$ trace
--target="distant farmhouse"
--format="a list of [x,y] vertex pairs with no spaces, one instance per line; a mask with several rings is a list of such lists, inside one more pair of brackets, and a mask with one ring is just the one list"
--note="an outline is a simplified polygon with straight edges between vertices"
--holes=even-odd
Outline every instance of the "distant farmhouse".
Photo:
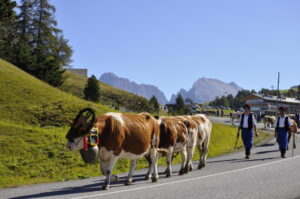
[[[260,111],[263,114],[269,114],[276,113],[277,111],[277,96],[265,95],[256,94],[252,94],[245,98],[246,103],[250,105],[252,110],[256,112]],[[288,113],[291,114],[300,113],[300,100],[298,99],[292,98],[282,97],[278,99],[278,105],[286,108]]]
[[88,77],[88,70],[86,69],[72,68],[66,68],[66,71],[72,73],[84,76],[84,77]]

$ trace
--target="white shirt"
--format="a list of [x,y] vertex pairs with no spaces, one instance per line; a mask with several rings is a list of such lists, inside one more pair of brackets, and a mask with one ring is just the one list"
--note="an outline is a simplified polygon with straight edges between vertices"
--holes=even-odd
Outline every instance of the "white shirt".
[[[242,128],[248,128],[248,121],[249,115],[248,114],[244,114],[244,122],[243,120]],[[254,116],[252,113],[252,119],[253,127],[256,126],[256,121]],[[241,114],[240,120],[239,124],[241,122],[243,114],[242,116]]]
[[[280,115],[279,124],[279,128],[284,128],[285,126],[285,117],[287,116],[281,117]],[[291,119],[288,117],[288,122],[290,128],[292,125]]]

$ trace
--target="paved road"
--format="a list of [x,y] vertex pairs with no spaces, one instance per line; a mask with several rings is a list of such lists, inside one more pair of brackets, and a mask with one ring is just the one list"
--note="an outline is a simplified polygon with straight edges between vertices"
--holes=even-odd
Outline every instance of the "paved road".
[[[159,183],[154,183],[142,180],[146,170],[136,171],[134,184],[130,186],[123,186],[125,174],[120,175],[122,180],[118,183],[114,183],[109,191],[102,191],[101,188],[104,178],[102,177],[73,181],[66,182],[45,184],[0,190],[0,198],[22,199],[33,198],[57,198],[62,199],[107,198],[165,198],[182,198],[231,198],[272,198],[276,199],[291,198],[300,198],[300,147],[295,150],[295,156],[291,159],[291,149],[287,154],[287,159],[280,159],[278,148],[275,144],[275,139],[260,146],[254,148],[250,160],[245,160],[243,152],[239,152],[215,158],[209,159],[207,167],[202,170],[197,170],[183,176],[178,176],[179,166],[173,167],[175,173],[171,178],[167,178],[161,173]],[[165,168],[158,168],[162,172]],[[300,139],[298,139],[298,145],[300,146]]]

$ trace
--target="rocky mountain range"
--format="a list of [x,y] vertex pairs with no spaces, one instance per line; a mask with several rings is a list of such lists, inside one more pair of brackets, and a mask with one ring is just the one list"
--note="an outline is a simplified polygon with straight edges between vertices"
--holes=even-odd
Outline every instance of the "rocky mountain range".
[[146,98],[149,100],[153,95],[156,96],[157,99],[160,104],[164,104],[168,103],[168,101],[163,92],[157,87],[152,85],[142,84],[138,84],[125,78],[119,77],[113,73],[106,73],[102,74],[99,80],[114,87],[127,91]]
[[119,77],[113,73],[105,73],[101,75],[100,80],[101,81],[106,83],[117,88],[124,90],[149,99],[154,95],[155,95],[158,100],[160,104],[174,103],[176,98],[178,94],[181,94],[184,99],[188,98],[192,99],[195,103],[201,103],[208,102],[214,100],[217,96],[221,96],[231,94],[235,96],[242,88],[237,85],[237,84],[233,82],[227,83],[221,81],[217,79],[207,78],[201,78],[197,80],[189,90],[181,89],[179,91],[176,95],[174,93],[169,102],[164,93],[157,87],[152,85],[144,84],[138,84],[126,78]]
[[184,99],[189,98],[193,100],[193,101],[197,103],[201,103],[208,102],[214,100],[218,95],[218,97],[222,96],[226,96],[231,93],[234,97],[238,92],[239,91],[243,89],[237,85],[237,84],[233,82],[227,83],[221,81],[217,79],[207,78],[200,78],[193,84],[192,88],[188,90],[188,91],[184,89],[180,89],[178,93],[176,95],[172,95],[172,96],[169,102],[174,103],[176,98],[178,94],[181,94]]

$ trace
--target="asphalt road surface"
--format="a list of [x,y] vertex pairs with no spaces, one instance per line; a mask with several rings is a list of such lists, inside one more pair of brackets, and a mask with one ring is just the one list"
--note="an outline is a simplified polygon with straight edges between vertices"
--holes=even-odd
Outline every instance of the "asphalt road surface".
[[[206,168],[199,170],[195,170],[183,176],[178,176],[179,167],[177,165],[173,167],[173,176],[166,179],[163,173],[164,167],[159,168],[160,174],[160,178],[158,183],[153,183],[144,180],[145,170],[136,171],[133,185],[129,186],[124,186],[125,174],[120,175],[121,179],[119,183],[113,183],[109,191],[102,191],[101,188],[104,177],[100,177],[80,180],[21,187],[0,190],[0,198],[22,199],[33,198],[81,199],[100,198],[165,198],[163,199],[172,198],[211,198],[239,198],[275,198],[300,198],[300,139],[298,139],[298,147],[294,152],[295,156],[291,158],[292,152],[291,148],[287,153],[287,159],[281,159],[275,139],[253,149],[250,160],[244,160],[244,152],[239,152],[215,158],[208,159]],[[196,169],[197,164],[193,165]]]

